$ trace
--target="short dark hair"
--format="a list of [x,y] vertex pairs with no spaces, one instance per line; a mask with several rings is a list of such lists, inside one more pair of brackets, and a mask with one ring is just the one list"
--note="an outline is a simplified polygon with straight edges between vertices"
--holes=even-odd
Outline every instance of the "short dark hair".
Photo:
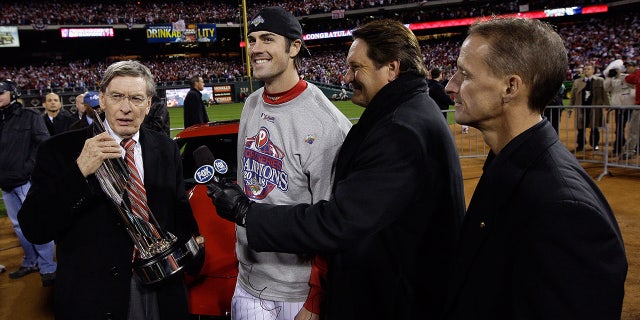
[[195,83],[201,81],[199,80],[203,77],[199,76],[192,76],[189,81],[190,82],[190,86],[193,87],[194,87]]
[[441,74],[441,70],[437,68],[433,68],[435,69],[432,69],[430,74],[432,79],[434,79],[438,78]]

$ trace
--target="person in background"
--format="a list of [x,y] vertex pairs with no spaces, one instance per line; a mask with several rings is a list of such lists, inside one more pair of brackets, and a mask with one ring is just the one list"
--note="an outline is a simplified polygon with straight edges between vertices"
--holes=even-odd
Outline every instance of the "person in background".
[[[198,235],[198,230],[185,189],[180,154],[177,144],[163,134],[140,127],[151,106],[151,98],[157,92],[151,71],[140,62],[128,60],[114,63],[108,66],[100,82],[99,106],[104,112],[105,120],[96,120],[88,128],[65,132],[46,140],[39,148],[31,186],[18,217],[26,237],[35,243],[45,243],[55,240],[57,245],[57,256],[60,262],[54,294],[54,312],[56,319],[102,319],[189,320],[186,284],[181,271],[152,286],[142,286],[133,275],[132,261],[135,253],[133,242],[113,202],[102,189],[95,173],[107,159],[126,157],[142,182],[136,189],[136,203],[143,207],[148,207],[161,229],[179,238]],[[99,121],[104,125],[105,131],[96,135],[94,129]],[[132,192],[127,192],[126,206],[133,202]],[[198,266],[194,265],[191,270],[196,273]]]
[[[248,30],[248,48],[250,52],[254,77],[264,82],[264,86],[247,97],[241,114],[238,138],[238,166],[237,181],[244,194],[256,202],[280,205],[288,205],[301,202],[310,204],[329,199],[332,180],[335,157],[352,123],[335,106],[318,87],[300,78],[298,71],[304,57],[308,57],[309,53],[302,39],[302,27],[292,14],[281,7],[268,7],[259,11],[251,21]],[[310,294],[309,284],[313,255],[269,252],[258,252],[249,247],[247,235],[244,228],[236,227],[236,252],[239,272],[232,302],[232,316],[233,320],[268,319],[288,320],[299,319],[315,319],[313,313],[319,313],[317,295]]]
[[83,100],[85,93],[81,93],[76,96],[74,101],[75,105],[75,112],[72,113],[73,117],[77,120],[81,120],[84,115],[85,111],[84,101]]
[[20,93],[15,84],[9,80],[0,81],[0,186],[7,213],[24,253],[20,268],[8,274],[11,279],[18,279],[31,273],[40,272],[43,286],[53,286],[55,279],[57,264],[54,258],[55,249],[53,240],[36,244],[28,240],[25,236],[18,220],[18,213],[31,186],[30,178],[35,165],[37,149],[43,141],[49,138],[49,133],[41,116],[35,109],[25,108],[18,100]]
[[220,216],[233,222],[245,230],[249,248],[259,252],[267,251],[320,254],[325,258],[327,271],[320,281],[324,294],[319,316],[328,319],[439,319],[443,311],[446,290],[454,256],[454,248],[465,206],[459,156],[448,125],[443,121],[441,111],[428,94],[427,75],[418,41],[411,31],[398,21],[384,19],[370,22],[352,30],[353,41],[347,57],[348,71],[343,79],[355,89],[350,101],[365,108],[360,120],[350,130],[338,154],[330,198],[313,204],[305,203],[278,205],[254,202],[233,184],[211,182],[207,187]]
[[[610,105],[608,95],[604,88],[604,79],[594,75],[595,71],[593,64],[585,64],[583,70],[583,76],[574,80],[571,90],[569,105],[576,106],[597,106]],[[599,127],[603,126],[603,110],[598,108],[577,108],[576,112],[577,146],[574,152],[579,152],[584,150],[585,138],[584,136],[585,128],[590,128],[589,143],[595,151],[599,150],[600,135],[599,131]]]
[[[623,150],[624,152],[621,156],[622,160],[627,160],[638,153],[638,146],[640,143],[640,137],[639,133],[640,129],[640,110],[633,110],[629,120],[629,136],[626,142]],[[625,99],[625,104],[629,104],[640,105],[640,71],[637,67],[637,63],[634,61],[629,61],[625,63],[627,74],[624,81],[629,84],[631,87],[629,94]]]
[[202,98],[202,92],[204,89],[204,81],[202,77],[198,76],[193,76],[190,80],[190,89],[185,98],[183,107],[184,123],[184,127],[186,128],[195,124],[208,123],[209,119]]
[[98,118],[99,102],[99,93],[95,91],[89,91],[82,94],[82,99],[81,103],[76,102],[78,110],[82,110],[82,117],[77,121],[72,124],[69,129],[71,130],[86,127],[92,124]]
[[556,94],[565,76],[568,64],[563,40],[548,23],[535,19],[509,18],[494,18],[472,24],[459,52],[456,74],[449,81],[445,91],[453,95],[455,103],[455,120],[479,130],[490,149],[481,176],[465,214],[446,306],[445,320],[487,319],[620,319],[622,307],[627,266],[624,244],[616,219],[605,197],[575,157],[563,144],[551,124],[542,118],[542,111]]
[[[614,60],[603,72],[605,76],[604,83],[604,89],[609,95],[611,106],[619,108],[630,105],[628,99],[632,86],[625,81],[627,74],[623,71],[624,65],[621,60]],[[613,156],[619,155],[626,141],[625,136],[625,126],[630,116],[631,110],[619,109],[615,109],[611,114],[615,120],[615,126],[613,146]]]
[[446,93],[442,84],[442,74],[440,69],[435,68],[430,71],[430,79],[427,80],[429,89],[429,95],[436,103],[440,109],[443,113],[445,120],[447,120],[447,118],[449,107],[455,103],[451,99]]
[[45,123],[51,137],[52,136],[67,131],[72,124],[76,121],[72,116],[61,112],[62,108],[61,100],[59,94],[53,93],[48,93],[45,97],[45,101],[43,105],[45,110],[43,117]]
[[153,96],[152,100],[152,104],[149,112],[146,116],[142,124],[143,127],[159,132],[164,133],[167,137],[171,137],[170,130],[170,118],[168,110],[165,99],[162,99],[157,96]]

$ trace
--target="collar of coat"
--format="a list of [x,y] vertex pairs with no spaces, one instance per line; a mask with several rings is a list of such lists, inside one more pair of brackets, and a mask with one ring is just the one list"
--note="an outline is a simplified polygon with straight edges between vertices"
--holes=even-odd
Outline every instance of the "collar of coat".
[[359,119],[358,124],[365,124],[370,121],[374,121],[384,114],[392,112],[401,104],[415,95],[428,92],[428,86],[425,78],[414,74],[401,74],[397,79],[384,86],[380,90],[373,98]]

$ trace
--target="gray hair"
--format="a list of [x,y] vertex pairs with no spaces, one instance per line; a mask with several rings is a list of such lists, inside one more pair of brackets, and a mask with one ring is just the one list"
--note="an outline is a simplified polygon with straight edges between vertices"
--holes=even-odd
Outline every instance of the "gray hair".
[[104,73],[100,83],[100,92],[105,93],[108,86],[115,77],[140,77],[144,79],[146,83],[146,93],[148,97],[153,97],[156,93],[156,85],[152,74],[148,67],[137,61],[133,60],[122,61],[116,62],[108,66],[108,67]]

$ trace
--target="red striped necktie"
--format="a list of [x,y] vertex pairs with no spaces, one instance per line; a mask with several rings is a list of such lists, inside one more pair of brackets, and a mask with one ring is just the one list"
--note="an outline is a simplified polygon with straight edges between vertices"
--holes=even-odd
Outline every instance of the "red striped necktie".
[[126,151],[125,159],[129,173],[129,178],[127,186],[127,189],[131,206],[131,210],[133,214],[144,219],[145,221],[149,221],[149,219],[146,192],[138,171],[135,164],[134,154],[135,142],[133,139],[125,139],[120,142],[121,144]]
[[[127,190],[129,198],[130,206],[133,216],[142,221],[133,222],[138,226],[142,232],[140,240],[145,248],[150,249],[157,240],[162,238],[157,228],[149,220],[149,215],[150,211],[147,204],[147,199],[145,187],[135,164],[134,151],[136,142],[132,139],[125,139],[120,142],[122,146],[126,151],[125,156],[125,160],[129,173],[129,178],[127,184]],[[140,251],[134,246],[133,260],[140,256]]]

